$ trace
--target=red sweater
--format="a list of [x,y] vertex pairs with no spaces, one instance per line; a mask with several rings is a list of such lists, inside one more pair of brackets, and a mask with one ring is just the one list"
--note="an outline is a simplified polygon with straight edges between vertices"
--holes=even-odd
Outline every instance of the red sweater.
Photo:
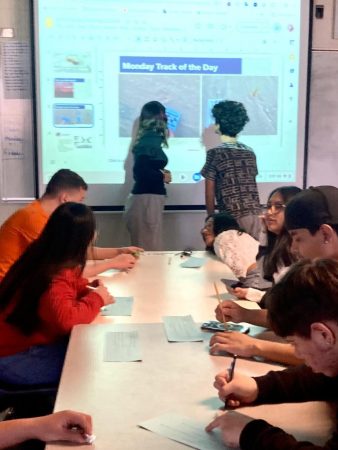
[[34,345],[49,344],[70,333],[74,325],[90,323],[97,315],[103,305],[103,301],[100,295],[87,288],[88,280],[79,275],[79,269],[64,269],[57,275],[53,279],[50,285],[41,297],[38,310],[38,314],[41,320],[39,328],[29,336],[24,335],[18,328],[5,322],[8,312],[13,308],[14,300],[5,311],[0,313],[0,356],[11,355],[25,350]]

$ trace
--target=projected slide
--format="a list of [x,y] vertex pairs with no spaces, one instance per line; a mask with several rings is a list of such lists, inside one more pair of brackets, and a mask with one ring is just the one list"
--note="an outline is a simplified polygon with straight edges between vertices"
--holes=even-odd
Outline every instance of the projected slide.
[[200,171],[204,163],[207,150],[219,143],[219,136],[214,133],[211,109],[216,103],[224,99],[240,101],[245,105],[250,119],[239,139],[253,148],[257,156],[260,182],[296,182],[299,169],[299,131],[299,121],[301,10],[301,0],[275,1],[246,1],[194,0],[171,1],[145,0],[141,2],[133,0],[40,0],[35,2],[37,26],[37,42],[40,125],[39,136],[43,179],[44,183],[59,167],[69,167],[81,173],[90,184],[122,185],[129,181],[130,174],[126,168],[130,153],[130,146],[142,104],[156,99],[166,106],[170,134],[168,156],[174,184],[196,184],[201,180]]

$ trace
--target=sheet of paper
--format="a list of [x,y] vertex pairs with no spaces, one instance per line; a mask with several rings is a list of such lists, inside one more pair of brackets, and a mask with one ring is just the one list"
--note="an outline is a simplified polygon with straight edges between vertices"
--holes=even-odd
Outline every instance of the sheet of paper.
[[104,361],[115,362],[120,362],[141,361],[142,359],[140,347],[139,342],[139,337],[137,331],[125,332],[117,332],[108,332],[105,334],[104,351]]
[[197,257],[192,257],[194,256],[187,258],[184,262],[180,264],[181,267],[186,268],[200,268],[205,262],[205,258]]
[[192,342],[203,341],[203,335],[199,328],[198,328],[191,315],[186,316],[164,316],[163,319],[166,334],[169,342]]
[[215,432],[207,433],[204,429],[206,425],[205,423],[201,423],[193,419],[178,415],[179,414],[169,413],[140,423],[139,426],[160,435],[194,448],[202,450],[227,450],[227,448],[221,441],[220,432]]
[[109,269],[99,274],[100,276],[107,277],[111,277],[121,272],[120,270],[116,269]]
[[101,308],[101,315],[104,316],[132,316],[133,297],[115,297],[115,303],[105,306]]

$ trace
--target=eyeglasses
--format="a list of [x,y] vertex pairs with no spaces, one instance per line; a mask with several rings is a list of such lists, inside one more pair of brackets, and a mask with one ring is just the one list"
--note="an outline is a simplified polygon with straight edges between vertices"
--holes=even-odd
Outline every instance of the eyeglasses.
[[278,202],[274,203],[268,202],[267,204],[263,206],[263,211],[266,212],[270,211],[274,214],[279,213],[285,209],[286,207],[286,205],[282,203]]

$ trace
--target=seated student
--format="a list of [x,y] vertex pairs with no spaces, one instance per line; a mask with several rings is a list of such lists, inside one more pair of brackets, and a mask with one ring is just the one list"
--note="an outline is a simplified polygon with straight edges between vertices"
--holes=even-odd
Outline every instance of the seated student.
[[[284,211],[286,206],[291,199],[302,190],[295,186],[283,186],[274,190],[270,193],[263,218],[263,226],[261,236],[261,243],[257,257],[257,271],[263,279],[263,283],[259,278],[257,282],[254,277],[250,277],[248,281],[243,284],[249,288],[243,288],[239,287],[234,289],[233,294],[240,298],[256,301],[260,301],[264,295],[266,287],[271,287],[271,284],[276,282],[284,273],[286,268],[290,266],[296,259],[291,251],[291,239],[284,225]],[[270,285],[266,285],[267,281]],[[263,285],[263,291],[257,289],[262,289]]]
[[258,250],[258,241],[241,229],[237,221],[227,212],[213,214],[208,217],[202,230],[201,231],[202,237],[206,245],[206,249],[216,254],[232,271],[238,278],[245,277],[249,271],[253,269],[256,265],[256,257]]
[[[305,260],[295,264],[283,278],[267,293],[268,301],[269,321],[276,334],[285,337],[295,348],[296,354],[305,360],[306,366],[302,365],[281,371],[273,371],[263,376],[252,378],[236,372],[232,381],[228,382],[228,376],[225,372],[218,375],[214,384],[222,400],[228,398],[229,406],[251,405],[316,401],[331,401],[338,405],[338,261],[325,259],[313,261]],[[263,420],[254,419],[236,412],[228,412],[218,417],[206,427],[208,432],[220,426],[225,444],[234,447],[239,447],[243,450],[258,450],[334,449],[338,449],[338,437],[337,426],[330,440],[323,446],[313,445],[308,442],[299,442],[291,435]]]
[[73,443],[82,444],[90,443],[90,438],[92,434],[92,421],[90,416],[85,414],[72,411],[61,411],[46,416],[23,419],[9,420],[0,422],[0,449],[8,448],[28,440],[36,439],[44,442],[57,441],[68,441]]
[[[291,239],[285,227],[284,220],[284,208],[302,191],[294,186],[285,186],[272,191],[269,197],[265,219],[267,231],[267,245],[260,248],[258,261],[263,271],[264,277],[271,281],[277,281],[296,258],[291,251]],[[294,356],[293,348],[287,343],[272,342],[267,340],[258,339],[236,332],[230,333],[216,333],[210,340],[210,353],[215,354],[225,351],[247,357],[258,356],[286,364],[297,364],[301,361]],[[223,314],[225,319],[237,322],[243,321],[263,326],[268,326],[266,319],[266,309],[256,310],[246,309],[231,301],[223,301],[222,308],[218,307],[216,311],[217,320],[223,321]],[[254,289],[235,288],[233,293],[239,297],[259,301],[265,293]]]
[[[289,233],[292,239],[291,248],[292,253],[297,255],[298,258],[329,258],[338,260],[338,188],[331,186],[317,186],[302,191],[289,201],[285,210],[285,226]],[[267,326],[266,315],[266,310],[249,310],[240,306],[234,302],[224,301],[222,304],[222,309],[218,306],[216,312],[218,320],[222,321],[222,311],[225,316],[226,320],[231,320],[237,322],[243,321],[263,326]]]
[[302,258],[329,258],[338,260],[338,188],[331,186],[320,186],[316,187],[311,187],[295,197],[288,205],[285,216],[286,226],[292,238],[292,251],[297,254]]
[[61,205],[53,212],[40,236],[32,243],[18,260],[11,267],[0,284],[0,380],[5,383],[16,385],[32,385],[47,384],[58,385],[67,346],[67,339],[74,325],[91,323],[100,311],[101,307],[114,301],[105,286],[98,279],[88,287],[88,280],[82,277],[82,272],[86,262],[88,247],[92,244],[95,234],[95,221],[91,208],[79,203],[68,202]]
[[[20,256],[25,250],[30,243],[38,237],[46,224],[51,213],[61,204],[68,201],[83,202],[88,187],[84,180],[76,173],[66,169],[61,169],[53,175],[46,187],[46,191],[40,199],[36,200],[27,206],[18,210],[5,221],[0,229],[0,280],[2,279],[10,267]],[[111,268],[118,269],[130,269],[135,265],[136,259],[132,254],[142,249],[135,247],[111,248],[103,248],[93,247],[90,252],[89,259],[95,260],[95,264],[89,266],[86,270],[86,276],[90,277]]]

